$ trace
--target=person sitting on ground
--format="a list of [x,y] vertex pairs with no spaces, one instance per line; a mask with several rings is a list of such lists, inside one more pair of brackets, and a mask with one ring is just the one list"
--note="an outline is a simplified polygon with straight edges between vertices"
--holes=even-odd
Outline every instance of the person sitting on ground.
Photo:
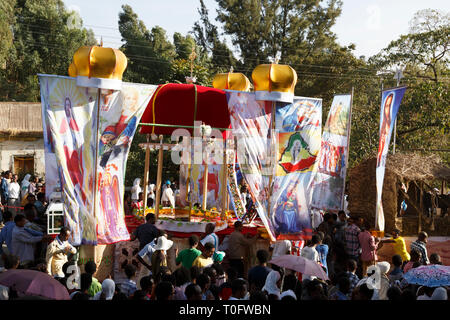
[[202,254],[195,259],[192,265],[200,268],[201,269],[211,266],[214,262],[212,258],[213,255],[215,251],[215,248],[213,244],[209,242],[205,244]]
[[170,282],[166,281],[161,281],[163,282],[158,283],[155,288],[155,292],[156,300],[159,301],[164,301],[173,300],[173,297],[175,293],[173,285]]
[[267,262],[269,257],[269,253],[265,250],[262,249],[257,251],[256,255],[258,260],[258,265],[250,269],[248,273],[249,291],[251,292],[261,290],[265,283],[266,279],[268,275],[271,271],[271,269],[267,267]]
[[441,259],[440,255],[436,253],[432,253],[430,256],[430,264],[438,265],[442,265]]
[[421,258],[421,253],[419,250],[415,249],[414,249],[410,251],[411,260],[407,262],[403,268],[404,275],[405,274],[413,267],[413,266],[417,261],[419,264],[422,259]]
[[330,296],[330,300],[349,300],[348,294],[349,296],[350,292],[350,286],[351,284],[349,279],[347,276],[343,276],[339,278],[337,286],[338,290],[337,290]]
[[230,298],[227,300],[244,300],[244,299],[247,295],[247,282],[243,279],[238,278],[240,279],[235,279],[231,284],[231,289],[232,293]]
[[199,285],[198,285],[191,283],[186,288],[184,293],[188,301],[197,301],[202,300],[202,291]]
[[270,295],[274,295],[278,297],[278,300],[280,297],[281,277],[280,273],[277,271],[272,270],[267,276],[265,283],[262,289],[262,291],[266,291],[270,298]]
[[102,282],[101,287],[101,291],[97,292],[93,298],[92,300],[112,300],[114,295],[115,289],[115,282],[111,279],[106,279]]
[[71,300],[90,300],[90,295],[88,294],[88,290],[91,285],[92,281],[92,275],[88,273],[82,273],[80,276],[80,289],[73,292],[70,296]]
[[128,298],[132,296],[137,289],[137,286],[135,280],[134,281],[136,274],[136,267],[132,264],[127,264],[124,269],[127,279],[121,284],[120,289]]
[[232,294],[232,286],[231,286],[233,281],[238,278],[236,269],[229,267],[226,272],[227,276],[226,275],[227,280],[219,287],[219,295],[222,301],[223,300],[229,300]]
[[181,265],[187,269],[191,268],[193,263],[202,253],[201,251],[197,249],[198,243],[199,245],[199,240],[198,236],[194,235],[191,235],[188,240],[189,241],[189,245],[190,247],[179,252],[176,258],[176,265],[183,264]]
[[419,262],[424,265],[430,264],[428,259],[426,246],[428,239],[428,234],[423,231],[419,233],[418,238],[417,240],[411,243],[410,247],[411,251],[413,250],[417,250],[421,255]]
[[395,283],[397,281],[401,281],[401,280],[403,277],[403,272],[401,267],[402,267],[403,262],[401,256],[397,254],[392,257],[392,262],[394,266],[394,268],[389,274],[389,279],[391,284]]
[[145,300],[151,300],[151,295],[153,291],[154,284],[154,280],[149,276],[145,276],[141,278],[140,283],[141,290],[144,292],[145,296]]
[[92,277],[92,281],[91,285],[88,290],[88,294],[92,297],[94,297],[96,293],[97,293],[102,290],[102,286],[98,279],[94,277],[94,273],[95,274],[97,270],[97,266],[95,262],[93,260],[89,260],[85,265],[85,272],[90,274]]
[[152,213],[150,213],[146,215],[146,223],[142,224],[136,228],[136,230],[132,233],[131,237],[131,241],[133,241],[137,239],[139,240],[139,250],[143,249],[145,245],[149,243],[159,236],[159,231],[155,225],[156,221],[156,216]]
[[64,273],[62,269],[63,265],[68,261],[68,253],[73,255],[77,253],[77,250],[68,242],[71,232],[67,227],[62,227],[58,236],[48,245],[46,255],[47,270],[48,274],[56,278],[64,278]]

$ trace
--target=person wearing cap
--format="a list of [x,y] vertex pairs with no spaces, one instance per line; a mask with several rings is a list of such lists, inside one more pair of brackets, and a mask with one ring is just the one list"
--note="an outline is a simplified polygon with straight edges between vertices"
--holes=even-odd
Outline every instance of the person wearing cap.
[[383,240],[380,242],[384,244],[387,243],[393,243],[393,247],[396,255],[400,255],[402,259],[402,261],[409,261],[410,259],[410,255],[407,250],[404,238],[400,236],[400,230],[398,229],[394,229],[392,233],[392,238],[391,238],[387,240]]
[[173,208],[175,207],[175,202],[173,190],[171,188],[171,183],[168,179],[166,182],[165,190],[164,188],[161,199],[161,203],[162,203],[164,207],[169,207],[169,206]]
[[152,276],[153,276],[155,280],[160,270],[163,266],[167,267],[167,250],[168,250],[172,247],[173,243],[173,241],[168,239],[164,236],[160,236],[157,241],[156,244],[153,249],[155,250],[153,253],[151,258]]
[[425,265],[429,264],[429,260],[427,254],[426,243],[427,245],[428,234],[423,231],[419,233],[418,238],[417,240],[411,243],[410,247],[411,251],[415,250],[419,251],[421,255],[421,259],[420,262],[424,265]]

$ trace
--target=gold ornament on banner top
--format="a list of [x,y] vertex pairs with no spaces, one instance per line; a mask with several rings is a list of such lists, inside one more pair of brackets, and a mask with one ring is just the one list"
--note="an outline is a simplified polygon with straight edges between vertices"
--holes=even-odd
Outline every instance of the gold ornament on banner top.
[[101,46],[83,46],[76,51],[68,70],[69,76],[77,78],[77,86],[90,87],[105,89],[120,90],[122,83],[122,76],[127,66],[127,59],[124,53],[117,49],[103,47]]
[[227,73],[220,73],[215,76],[212,83],[213,87],[217,89],[227,90],[246,91],[246,92],[250,91],[251,84],[248,78],[244,74],[240,73],[233,73],[231,68],[231,71]]
[[252,71],[252,78],[255,92],[256,100],[275,101],[293,103],[294,91],[297,81],[297,73],[293,68],[287,65],[273,64],[260,64]]

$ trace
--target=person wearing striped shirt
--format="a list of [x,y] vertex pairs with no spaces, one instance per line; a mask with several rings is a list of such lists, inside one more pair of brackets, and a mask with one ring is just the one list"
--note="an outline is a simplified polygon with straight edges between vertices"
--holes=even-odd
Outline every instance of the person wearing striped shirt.
[[416,250],[420,252],[421,254],[421,258],[420,262],[424,265],[425,265],[429,264],[429,260],[428,258],[426,246],[428,237],[427,233],[423,231],[419,233],[418,238],[416,241],[411,243],[410,247],[411,251]]

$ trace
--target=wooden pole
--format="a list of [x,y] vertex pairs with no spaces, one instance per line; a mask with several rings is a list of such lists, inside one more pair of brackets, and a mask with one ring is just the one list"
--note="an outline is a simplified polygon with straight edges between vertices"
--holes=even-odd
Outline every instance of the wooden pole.
[[147,197],[148,187],[148,175],[149,169],[150,153],[149,140],[150,134],[147,134],[147,145],[145,154],[145,158],[144,177],[144,206],[143,204],[144,209],[144,213],[145,213],[145,209],[147,206],[147,201],[148,195]]
[[352,107],[353,103],[354,87],[352,87],[351,97],[349,113],[348,117],[347,130],[347,156],[345,160],[345,165],[343,179],[344,177],[343,188],[343,192],[341,200],[341,210],[344,210],[345,192],[346,181],[346,177],[349,159],[349,149],[350,143],[351,125]]
[[202,210],[206,210],[207,203],[208,179],[208,155],[205,156],[207,157],[206,159],[204,167],[203,182],[203,188],[202,192],[203,196],[202,206]]
[[[272,193],[272,189],[271,188],[273,180],[274,171],[276,170],[276,150],[274,150],[274,146],[272,144],[273,138],[274,140],[275,128],[275,122],[276,102],[272,100],[272,105],[270,131],[271,142],[270,147],[270,159],[271,159],[270,166],[271,170],[269,178],[269,186],[270,193]],[[269,194],[268,197],[268,214],[269,218],[272,216],[271,211],[271,194]],[[274,161],[273,165],[271,162]]]
[[221,220],[223,220],[226,218],[227,204],[227,194],[228,196],[227,187],[227,178],[228,174],[227,165],[227,152],[226,141],[224,138],[223,149],[223,163],[222,190],[222,211]]
[[418,218],[418,232],[419,234],[422,230],[422,223],[423,205],[423,183],[420,183],[420,195],[419,204],[420,202],[419,208],[420,210]]
[[159,213],[159,209],[161,197],[161,182],[162,178],[163,158],[163,150],[162,139],[163,139],[162,135],[159,136],[160,139],[160,143],[158,155],[158,165],[157,174],[156,191],[155,212],[156,220],[158,219]]
[[95,155],[94,170],[94,207],[93,214],[95,218],[97,213],[98,199],[97,195],[98,191],[98,140],[100,121],[100,104],[101,94],[101,90],[99,87],[98,91],[97,106],[97,113],[96,134],[96,141]]

